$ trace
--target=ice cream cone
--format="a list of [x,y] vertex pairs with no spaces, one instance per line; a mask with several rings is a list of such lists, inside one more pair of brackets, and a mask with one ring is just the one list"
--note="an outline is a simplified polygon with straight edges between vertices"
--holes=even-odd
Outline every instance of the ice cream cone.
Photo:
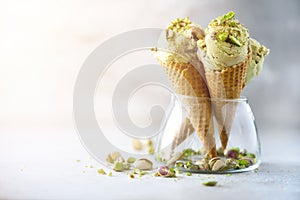
[[231,102],[230,99],[240,98],[240,95],[245,85],[245,80],[247,68],[249,64],[251,57],[251,52],[249,48],[248,56],[245,61],[230,67],[223,68],[222,70],[212,70],[204,66],[208,86],[209,88],[211,98],[213,99],[212,102],[214,113],[216,119],[221,142],[223,149],[226,149],[228,141],[229,136],[234,119],[237,106],[237,103]]
[[211,103],[209,99],[209,94],[208,89],[204,80],[200,73],[194,66],[189,63],[165,62],[159,62],[162,66],[164,71],[171,83],[176,93],[182,95],[187,96],[198,97],[196,98],[183,98],[181,102],[184,108],[188,109],[188,119],[186,119],[186,127],[182,128],[179,135],[175,139],[175,143],[177,143],[172,146],[178,146],[191,132],[194,128],[202,142],[205,149],[210,157],[217,157],[213,126],[212,121],[212,112]]
[[172,142],[171,149],[172,151],[177,147],[187,138],[194,132],[194,129],[189,119],[190,118],[185,118],[182,123],[179,130],[175,135]]

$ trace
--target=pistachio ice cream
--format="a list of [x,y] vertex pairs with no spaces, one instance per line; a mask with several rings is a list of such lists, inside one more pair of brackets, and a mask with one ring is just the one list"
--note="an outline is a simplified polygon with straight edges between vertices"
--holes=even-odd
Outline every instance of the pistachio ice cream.
[[261,72],[264,60],[264,58],[269,52],[269,51],[266,47],[262,45],[257,41],[256,40],[251,38],[250,41],[250,48],[252,52],[251,60],[250,61],[246,74],[245,84],[248,84],[249,82],[250,81]]
[[203,39],[198,41],[198,46],[204,50],[205,55],[204,62],[206,62],[206,67],[207,67],[213,70],[221,70],[225,67],[230,67],[239,63],[243,62],[247,57],[249,49],[249,34],[247,28],[236,19],[234,18],[235,14],[234,12],[230,12],[220,17],[214,19],[208,26],[206,30],[206,37]]
[[205,63],[205,67],[211,70],[222,70],[228,67],[232,67],[246,60],[250,53],[250,61],[247,68],[246,72],[245,85],[256,76],[260,73],[263,64],[264,58],[269,52],[269,50],[254,39],[250,38],[248,30],[245,25],[241,24],[235,17],[235,13],[232,11],[211,21],[206,30],[206,36],[203,38],[201,38],[197,41],[197,45],[199,49],[198,53],[201,60]]
[[204,38],[205,34],[201,27],[196,24],[191,22],[188,17],[185,18],[178,18],[172,21],[166,30],[166,34],[167,46],[160,47],[153,49],[156,57],[161,59],[177,61],[186,63],[189,62],[195,62],[195,58],[197,61],[197,42],[200,38]]

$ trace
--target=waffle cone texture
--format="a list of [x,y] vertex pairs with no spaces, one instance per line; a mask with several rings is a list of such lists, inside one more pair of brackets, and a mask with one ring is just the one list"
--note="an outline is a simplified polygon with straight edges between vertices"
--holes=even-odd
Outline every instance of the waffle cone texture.
[[181,143],[195,130],[197,133],[206,151],[212,158],[217,156],[212,117],[212,110],[211,103],[209,99],[210,97],[208,89],[204,79],[199,71],[193,65],[189,63],[165,62],[160,62],[161,65],[165,73],[170,81],[172,86],[176,93],[182,95],[186,96],[199,97],[199,98],[188,98],[183,97],[181,102],[187,114],[187,119],[184,119],[183,124],[184,127],[181,127],[180,133],[176,136],[173,142],[172,146],[177,146]]
[[251,52],[249,49],[248,55],[246,60],[240,63],[230,67],[226,67],[222,70],[211,70],[204,66],[205,74],[212,102],[214,114],[217,122],[218,131],[220,135],[221,144],[223,149],[226,149],[230,133],[235,116],[237,106],[237,102],[230,101],[230,99],[235,99],[240,98],[241,93],[245,85],[245,80],[247,68],[249,64],[251,57]]

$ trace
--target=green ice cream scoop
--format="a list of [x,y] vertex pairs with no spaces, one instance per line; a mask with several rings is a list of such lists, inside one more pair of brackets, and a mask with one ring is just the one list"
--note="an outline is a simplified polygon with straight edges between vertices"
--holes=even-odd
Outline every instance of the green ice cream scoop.
[[246,75],[245,84],[248,84],[250,80],[251,80],[261,72],[264,60],[264,58],[269,52],[269,51],[266,47],[262,45],[257,41],[256,40],[251,38],[250,41],[250,47],[252,52],[251,57],[250,63],[247,69]]
[[249,34],[247,28],[237,20],[234,17],[235,13],[231,11],[228,13],[211,21],[206,30],[205,45],[206,43],[206,55],[209,60],[207,67],[208,67],[214,70],[220,70],[226,67],[230,67],[234,65],[244,61],[247,57],[249,49]]

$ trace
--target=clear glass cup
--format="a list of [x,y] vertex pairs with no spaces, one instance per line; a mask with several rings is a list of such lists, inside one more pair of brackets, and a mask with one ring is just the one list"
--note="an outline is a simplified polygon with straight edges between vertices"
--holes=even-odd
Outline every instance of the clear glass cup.
[[[163,165],[172,165],[183,171],[187,171],[197,173],[230,173],[250,171],[258,167],[261,161],[261,151],[259,138],[253,113],[246,97],[242,97],[238,99],[214,99],[177,95],[173,95],[172,102],[173,108],[169,117],[163,133],[158,140],[156,158]],[[217,155],[212,159],[212,154],[217,150]],[[211,112],[211,115],[206,113]],[[206,109],[207,112],[202,111]]]

